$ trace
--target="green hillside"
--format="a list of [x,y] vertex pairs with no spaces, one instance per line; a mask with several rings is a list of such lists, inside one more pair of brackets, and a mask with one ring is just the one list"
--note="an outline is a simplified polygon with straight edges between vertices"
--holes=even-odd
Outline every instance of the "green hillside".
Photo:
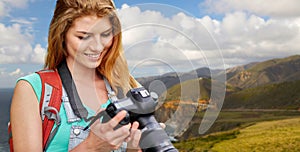
[[[233,109],[237,108],[252,109],[283,109],[298,110],[300,107],[300,80],[296,81],[289,81],[276,84],[270,84],[242,90],[239,90],[231,86],[227,86],[225,100],[223,104],[223,109]],[[167,90],[166,98],[164,103],[182,100],[191,101],[195,101],[200,100],[204,100],[208,101],[210,99],[211,87],[211,79],[198,79],[186,81],[180,84],[175,85]],[[189,89],[189,90],[182,92],[182,89]],[[195,89],[196,85],[200,88]],[[201,91],[196,93],[195,90]]]
[[224,102],[223,107],[224,108],[230,109],[235,108],[241,108],[250,109],[248,108],[257,109],[292,109],[296,110],[300,108],[300,81],[298,80],[299,81],[285,82],[277,84],[271,84],[247,89],[234,93],[227,95]]
[[245,89],[267,84],[278,83],[286,81],[290,81],[299,80],[300,78],[300,55],[295,55],[286,58],[278,59],[274,59],[266,61],[253,64],[247,68],[236,68],[228,69],[228,76],[229,74],[228,84],[232,85],[233,86]]
[[255,125],[239,130],[239,134],[236,135],[236,137],[231,139],[222,141],[214,145],[211,150],[213,151],[217,151],[221,152],[226,151],[234,152],[247,151],[251,151],[260,152],[271,151],[275,152],[279,151],[300,152],[300,118],[294,118],[296,119],[291,119],[276,121],[264,122],[258,123]]
[[[285,119],[294,116],[299,116],[300,102],[300,80],[292,82],[285,82],[278,84],[271,84],[243,90],[239,90],[233,87],[227,86],[227,94],[223,105],[222,110],[213,126],[208,130],[207,134],[239,128],[243,126],[259,122],[280,119]],[[208,101],[211,89],[211,79],[196,79],[194,80],[190,80],[174,86],[167,91],[167,97],[163,105],[156,112],[156,118],[162,122],[164,122],[172,117],[172,114],[176,111],[180,114],[178,119],[182,119],[190,112],[194,111],[195,107],[186,105],[179,108],[179,103],[185,103],[184,101],[180,101],[181,89],[186,88],[193,89],[192,87],[197,83],[200,87],[201,100]],[[176,137],[181,141],[201,136],[197,132],[205,112],[198,108],[198,110],[189,124],[189,128],[183,133]],[[182,98],[191,100],[191,94],[184,94]],[[222,136],[227,139],[233,137],[231,132],[230,134]],[[204,139],[205,141],[213,142],[214,139]]]
[[[255,65],[248,69],[249,71],[258,72],[262,71],[268,68],[280,65],[284,65],[289,64],[291,65],[296,64],[297,67],[298,66],[300,65],[297,65],[298,61],[299,63],[300,55],[295,55],[293,56],[292,56],[285,58],[274,59],[259,63],[255,64]],[[295,72],[294,70],[293,72]]]
[[[183,99],[184,100],[199,100],[194,98],[204,99],[202,100],[208,100],[210,97],[211,84],[211,80],[204,78],[202,78],[200,79],[189,80],[176,85],[175,85],[167,90],[166,99],[166,101],[171,101]],[[187,90],[182,90],[182,89],[186,89]]]
[[174,144],[177,149],[181,152],[245,152],[256,152],[275,151],[273,152],[282,151],[296,152],[300,151],[300,117],[295,118],[260,122],[244,128],[242,127],[227,131],[214,133],[206,136],[194,138]]

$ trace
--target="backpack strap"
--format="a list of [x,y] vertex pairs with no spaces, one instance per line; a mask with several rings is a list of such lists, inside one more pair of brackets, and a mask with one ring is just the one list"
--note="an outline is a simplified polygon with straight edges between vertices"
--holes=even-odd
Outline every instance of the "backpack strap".
[[13,143],[12,134],[11,125],[9,121],[8,124],[8,138],[9,136],[8,141],[10,149],[10,152],[13,152]]
[[[43,122],[42,126],[43,134],[43,150],[45,151],[47,148],[50,142],[56,133],[60,124],[60,121],[59,112],[62,100],[62,85],[60,77],[57,71],[51,70],[42,70],[35,73],[39,74],[42,82],[42,93],[40,101],[40,108],[42,120]],[[56,128],[52,131],[54,124],[56,124]]]

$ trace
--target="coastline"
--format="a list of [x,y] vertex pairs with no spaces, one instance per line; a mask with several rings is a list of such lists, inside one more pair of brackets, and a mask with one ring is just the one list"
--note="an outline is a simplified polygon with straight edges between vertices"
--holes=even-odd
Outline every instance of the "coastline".
[[1,114],[0,121],[0,134],[1,132],[0,141],[0,151],[3,152],[9,152],[8,135],[7,128],[7,124],[9,120],[9,115],[11,100],[13,93],[13,88],[0,88],[0,116]]

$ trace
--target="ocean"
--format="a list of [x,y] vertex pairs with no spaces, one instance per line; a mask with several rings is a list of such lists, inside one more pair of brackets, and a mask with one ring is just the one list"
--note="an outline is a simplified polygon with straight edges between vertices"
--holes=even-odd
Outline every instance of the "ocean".
[[0,89],[0,125],[0,152],[9,152],[8,135],[7,128],[7,124],[9,120],[9,115],[11,100],[13,93],[13,89]]

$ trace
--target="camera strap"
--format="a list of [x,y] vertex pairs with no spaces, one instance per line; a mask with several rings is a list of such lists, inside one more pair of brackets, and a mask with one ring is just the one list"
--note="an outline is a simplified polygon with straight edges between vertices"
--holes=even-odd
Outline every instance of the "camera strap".
[[118,101],[117,95],[116,94],[114,90],[113,92],[113,90],[107,79],[104,77],[103,78],[103,79],[105,83],[106,88],[108,92],[108,97],[113,104],[115,102]]
[[[71,74],[67,66],[67,65],[66,61],[63,61],[58,67],[58,71],[62,81],[62,83],[66,92],[68,96],[71,107],[73,111],[76,116],[87,121],[91,120],[93,118],[87,118],[88,116],[88,112],[84,106],[83,105],[78,94],[76,87]],[[103,76],[102,76],[105,83],[106,88],[108,92],[108,97],[112,103],[113,103],[119,100],[115,92],[112,88],[108,80]]]
[[88,115],[88,112],[83,105],[78,94],[75,84],[72,78],[72,76],[67,66],[67,65],[66,61],[63,61],[58,67],[58,71],[62,81],[62,83],[68,96],[69,100],[70,103],[74,113],[76,116],[82,119],[89,120],[87,119]]

